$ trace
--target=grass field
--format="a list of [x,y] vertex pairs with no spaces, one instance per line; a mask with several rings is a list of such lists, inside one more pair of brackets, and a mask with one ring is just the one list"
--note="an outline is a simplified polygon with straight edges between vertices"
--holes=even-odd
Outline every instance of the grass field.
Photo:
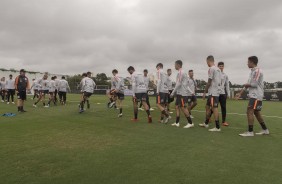
[[[221,133],[213,133],[197,126],[192,129],[175,128],[171,126],[158,123],[159,111],[153,111],[154,124],[148,124],[144,111],[139,113],[140,122],[136,123],[129,122],[132,115],[132,107],[130,97],[126,99],[123,118],[117,119],[117,110],[107,109],[105,104],[107,100],[104,96],[95,96],[91,98],[92,108],[83,114],[78,114],[79,95],[69,95],[69,102],[67,106],[58,106],[47,109],[42,107],[32,108],[32,100],[28,100],[26,104],[27,113],[19,114],[15,117],[0,117],[0,184],[17,184],[21,183],[28,184],[98,184],[102,183],[109,184],[186,184],[197,183],[220,184],[224,183],[257,184],[281,184],[282,158],[282,103],[276,102],[264,102],[262,111],[265,116],[265,121],[271,133],[271,136],[257,136],[250,138],[242,138],[237,135],[247,129],[246,116],[240,115],[245,113],[247,101],[228,101],[228,111],[236,114],[231,114],[227,117],[231,127],[223,127]],[[196,125],[204,120],[204,101],[199,99],[199,104],[195,110],[193,120]],[[16,112],[16,106],[0,103],[0,113]],[[259,131],[260,127],[256,122],[254,131]],[[181,118],[182,127],[186,124],[186,120]],[[151,103],[154,104],[155,99],[151,97]]]

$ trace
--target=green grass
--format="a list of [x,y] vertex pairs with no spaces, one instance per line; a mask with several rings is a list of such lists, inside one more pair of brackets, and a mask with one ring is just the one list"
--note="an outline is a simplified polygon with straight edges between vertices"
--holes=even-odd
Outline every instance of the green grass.
[[[246,116],[240,115],[228,115],[228,121],[232,125],[228,128],[223,127],[221,133],[212,133],[202,128],[196,127],[192,129],[175,128],[170,126],[157,123],[160,111],[153,111],[154,124],[148,124],[144,112],[139,113],[140,122],[134,123],[129,121],[132,116],[132,107],[130,97],[126,98],[124,110],[124,118],[117,119],[117,110],[107,109],[105,104],[107,100],[104,96],[95,96],[91,98],[92,108],[83,114],[78,114],[78,95],[69,95],[70,103],[66,106],[59,106],[46,109],[42,107],[35,109],[31,107],[32,100],[28,100],[26,104],[27,113],[19,114],[15,117],[0,117],[0,183],[7,184],[21,183],[32,184],[78,184],[82,183],[129,184],[138,183],[151,184],[199,183],[220,184],[224,183],[259,184],[281,184],[282,157],[282,133],[281,118],[265,117],[265,121],[271,132],[271,136],[256,136],[252,138],[242,138],[237,135],[247,129]],[[282,116],[282,103],[276,102],[263,102],[263,115],[274,116]],[[228,101],[228,111],[241,114],[245,114],[247,101]],[[0,113],[16,112],[16,106],[0,103]],[[198,124],[204,119],[204,113],[195,111],[192,115],[196,116],[193,123]],[[199,104],[195,110],[200,111],[204,109],[204,101],[199,99]],[[255,131],[260,130],[259,124],[255,124]],[[186,124],[185,118],[181,118],[182,126]],[[154,104],[155,99],[151,97],[151,103]]]

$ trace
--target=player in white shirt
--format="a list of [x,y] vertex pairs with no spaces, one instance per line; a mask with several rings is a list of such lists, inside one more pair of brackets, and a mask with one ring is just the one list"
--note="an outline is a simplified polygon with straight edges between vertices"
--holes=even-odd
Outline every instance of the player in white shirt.
[[39,88],[40,88],[37,80],[35,79],[31,80],[33,81],[31,88],[31,90],[32,88],[34,92],[33,101],[35,98],[39,98]]
[[[161,112],[161,123],[168,123],[168,122],[171,118],[168,113],[166,109],[166,105],[168,104],[169,94],[168,86],[167,84],[168,80],[168,76],[167,75],[163,70],[163,65],[162,63],[158,63],[156,66],[157,72],[157,89],[156,94],[157,92],[156,102],[158,107]],[[167,119],[164,119],[165,118]]]
[[7,96],[7,104],[11,103],[10,102],[10,98],[11,98],[12,104],[16,104],[14,103],[15,87],[15,80],[14,80],[12,75],[10,73],[9,78],[6,82]]
[[67,95],[68,90],[70,93],[71,91],[68,83],[65,79],[65,75],[64,77],[63,75],[60,81],[59,80],[58,91],[60,102],[62,105],[66,105]]
[[87,101],[87,107],[89,110],[90,106],[89,99],[92,95],[96,86],[95,82],[89,77],[91,77],[91,73],[89,71],[87,74],[85,73],[82,75],[83,79],[81,80],[80,87],[81,85],[82,98],[80,104],[80,111],[78,112],[83,113],[84,111],[84,105]]
[[193,118],[195,118],[192,115],[192,111],[197,105],[197,98],[196,96],[197,84],[196,80],[194,78],[194,72],[193,70],[189,70],[188,76],[189,75],[188,79],[188,83],[190,88],[192,91],[193,92],[189,94],[188,99],[188,110],[190,114],[190,117]]
[[46,105],[45,101],[46,95],[49,95],[49,81],[46,79],[48,79],[48,75],[46,72],[43,77],[43,78],[38,80],[39,92],[39,97],[37,101],[32,105],[35,107],[37,107],[37,105],[41,100],[42,102],[44,107],[48,107],[50,106]]
[[114,88],[113,88],[115,96],[116,96],[117,108],[118,106],[119,112],[118,117],[122,117],[123,116],[122,112],[123,114],[123,108],[124,92],[124,79],[122,77],[118,76],[118,72],[115,68],[112,72],[113,76],[113,79],[112,80]]
[[55,102],[57,103],[58,99],[57,97],[58,95],[58,90],[59,82],[60,80],[56,77],[58,76],[54,76],[55,84],[56,87],[54,95]]
[[0,82],[1,86],[1,92],[2,100],[0,101],[5,102],[6,100],[6,84],[5,77],[2,77]]
[[55,96],[56,85],[55,82],[55,77],[51,77],[51,80],[49,82],[49,98],[48,105],[46,106],[50,107],[50,103],[53,102],[54,104],[55,105],[56,105]]
[[144,108],[146,111],[148,118],[148,123],[152,123],[152,119],[148,105],[146,101],[147,101],[147,88],[145,83],[143,74],[135,71],[134,67],[130,66],[127,70],[131,75],[132,84],[133,98],[134,116],[135,117],[131,120],[134,122],[137,122],[138,120],[138,102],[142,103]]
[[[147,89],[147,94],[149,90],[149,88],[150,80],[148,76],[148,70],[146,69],[143,70],[145,84]],[[151,108],[149,97],[149,95],[147,95],[146,103],[148,104],[150,111],[152,111],[155,109]],[[142,103],[140,103],[139,108],[139,110],[143,111],[142,107]]]
[[174,97],[171,97],[170,94],[172,93],[173,89],[173,82],[171,74],[172,74],[172,70],[171,69],[167,69],[167,74],[168,78],[167,79],[167,83],[169,94],[168,102],[167,107],[167,111],[172,114],[174,112],[170,111],[170,104],[174,101]]

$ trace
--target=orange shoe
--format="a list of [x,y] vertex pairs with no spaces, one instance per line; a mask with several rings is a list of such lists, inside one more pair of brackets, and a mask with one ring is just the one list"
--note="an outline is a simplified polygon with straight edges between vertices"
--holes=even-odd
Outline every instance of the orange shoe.
[[138,122],[140,120],[133,118],[130,120],[133,122]]
[[150,117],[152,116],[148,117],[148,123],[152,123],[152,117]]
[[222,123],[223,126],[228,126],[230,125],[226,122]]

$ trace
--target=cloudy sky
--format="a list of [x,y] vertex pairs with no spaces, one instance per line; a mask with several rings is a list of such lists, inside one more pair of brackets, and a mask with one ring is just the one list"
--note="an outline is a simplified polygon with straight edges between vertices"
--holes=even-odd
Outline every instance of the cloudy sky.
[[146,68],[153,73],[156,63],[163,62],[166,68],[172,68],[175,60],[179,59],[183,60],[185,70],[194,69],[197,79],[207,79],[207,68],[205,60],[208,55],[213,54],[217,61],[224,61],[226,65],[226,72],[233,83],[241,83],[245,82],[249,72],[246,64],[248,56],[255,55],[259,56],[259,65],[264,71],[266,81],[272,82],[281,80],[282,60],[282,0],[264,1],[248,0],[133,0],[0,0],[0,68],[14,69],[26,68],[27,70],[56,73],[75,74],[90,70],[96,73],[104,72],[109,74],[113,68],[117,68],[123,76],[127,76],[126,69],[130,64],[140,71]]

